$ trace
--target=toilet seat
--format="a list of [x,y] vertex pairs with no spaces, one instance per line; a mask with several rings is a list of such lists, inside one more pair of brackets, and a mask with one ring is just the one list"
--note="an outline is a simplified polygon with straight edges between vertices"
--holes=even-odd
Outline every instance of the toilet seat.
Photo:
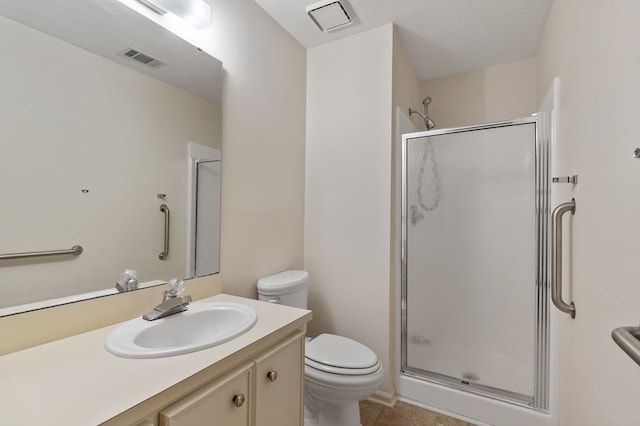
[[340,375],[366,375],[374,373],[379,370],[381,366],[376,354],[363,344],[345,337],[329,334],[322,334],[306,343],[305,351],[305,366],[328,373]]

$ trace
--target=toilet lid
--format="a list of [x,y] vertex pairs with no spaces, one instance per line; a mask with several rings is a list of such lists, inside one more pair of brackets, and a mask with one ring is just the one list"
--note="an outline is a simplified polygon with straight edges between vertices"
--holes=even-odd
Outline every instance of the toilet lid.
[[305,364],[314,368],[338,374],[368,374],[375,371],[379,368],[379,363],[376,354],[370,349],[364,345],[351,339],[340,336],[329,334],[322,334],[307,343],[305,349]]

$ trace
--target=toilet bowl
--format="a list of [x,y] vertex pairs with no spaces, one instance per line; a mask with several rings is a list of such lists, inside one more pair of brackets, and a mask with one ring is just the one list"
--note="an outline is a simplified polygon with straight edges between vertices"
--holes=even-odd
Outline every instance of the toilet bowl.
[[[306,339],[305,352],[305,426],[360,426],[360,419],[358,402],[371,396],[382,382],[384,369],[376,354],[366,346],[354,340],[341,336],[330,334],[322,334],[314,338]],[[257,284],[259,299],[267,302],[283,304],[306,309],[308,276],[306,271],[295,270],[283,272],[260,279]]]
[[312,415],[316,417],[318,426],[359,426],[360,422],[358,402],[372,395],[382,381],[384,372],[382,365],[373,351],[356,341],[340,336],[329,334],[322,334],[307,343],[305,350],[305,404]]

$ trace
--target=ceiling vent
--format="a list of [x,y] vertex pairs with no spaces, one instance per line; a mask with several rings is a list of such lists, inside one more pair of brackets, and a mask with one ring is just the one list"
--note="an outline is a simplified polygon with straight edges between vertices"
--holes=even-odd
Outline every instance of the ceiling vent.
[[307,7],[307,13],[322,32],[327,32],[336,30],[352,24],[353,22],[353,18],[352,14],[344,1],[329,0],[326,0],[313,4]]
[[146,54],[136,49],[129,48],[119,53],[121,55],[136,61],[150,68],[155,69],[159,69],[167,64]]

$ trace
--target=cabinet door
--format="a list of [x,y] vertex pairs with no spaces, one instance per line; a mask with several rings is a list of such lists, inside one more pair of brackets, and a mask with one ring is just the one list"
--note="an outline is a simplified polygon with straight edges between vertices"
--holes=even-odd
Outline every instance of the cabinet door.
[[292,338],[256,359],[256,394],[255,398],[256,408],[255,422],[256,426],[301,426],[303,422],[303,409],[304,335],[301,333]]
[[252,395],[250,395],[251,384],[252,364],[247,364],[201,388],[160,412],[159,417],[159,426],[202,426],[206,425],[235,426],[247,426],[251,424],[251,417]]

